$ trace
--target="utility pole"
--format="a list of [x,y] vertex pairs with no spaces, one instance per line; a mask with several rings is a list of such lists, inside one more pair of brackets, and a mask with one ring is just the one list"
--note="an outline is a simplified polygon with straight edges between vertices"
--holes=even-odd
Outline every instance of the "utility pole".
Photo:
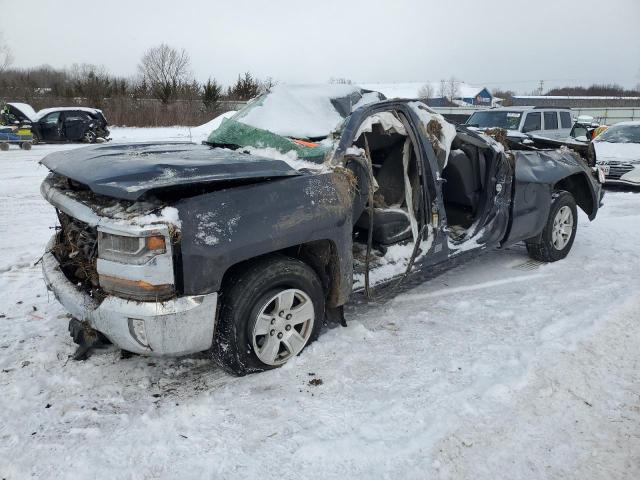
[[538,95],[543,95],[544,89],[544,80],[540,80],[539,82],[538,91]]

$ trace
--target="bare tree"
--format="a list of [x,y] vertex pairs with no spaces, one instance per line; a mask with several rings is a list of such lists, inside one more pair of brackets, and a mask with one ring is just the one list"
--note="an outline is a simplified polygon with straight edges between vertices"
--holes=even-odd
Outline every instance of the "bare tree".
[[446,83],[446,95],[450,102],[451,102],[459,96],[459,90],[460,82],[456,78],[452,76]]
[[145,52],[138,67],[141,74],[146,80],[153,95],[166,105],[175,97],[181,86],[190,83],[190,57],[184,49],[178,50],[163,43],[158,46],[151,48]]
[[433,87],[430,83],[426,83],[419,89],[418,94],[419,98],[426,101],[431,100],[434,96],[434,91]]
[[261,93],[269,93],[273,87],[277,85],[278,83],[273,77],[269,76],[261,83],[261,85],[260,89]]
[[441,98],[445,98],[446,96],[447,90],[446,86],[447,88],[446,80],[442,79],[440,82],[438,93],[438,97]]
[[13,64],[13,56],[10,47],[5,43],[3,34],[0,31],[0,73],[4,71],[8,68]]
[[93,107],[102,107],[103,101],[112,94],[112,89],[111,80],[104,66],[98,66],[90,64],[74,64],[69,72],[76,94],[87,99]]
[[494,89],[492,92],[493,99],[499,98],[503,100],[502,103],[503,106],[513,106],[513,97],[515,94],[515,92],[511,90]]

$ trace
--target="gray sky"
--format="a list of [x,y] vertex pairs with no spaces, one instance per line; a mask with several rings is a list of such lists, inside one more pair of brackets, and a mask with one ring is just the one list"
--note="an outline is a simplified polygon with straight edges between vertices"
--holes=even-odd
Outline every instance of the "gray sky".
[[145,49],[162,42],[187,49],[191,57],[193,74],[201,81],[211,76],[228,85],[240,72],[249,70],[261,78],[268,76],[287,83],[324,83],[331,77],[347,77],[357,82],[388,82],[436,80],[452,76],[473,84],[516,89],[522,93],[532,91],[540,80],[545,80],[545,87],[610,82],[632,87],[640,82],[640,0],[398,0],[394,1],[304,0],[233,0],[221,1],[109,0],[100,2],[33,0],[21,7],[12,0],[0,0],[0,30],[13,51],[17,68],[47,64],[62,67],[84,62],[104,65],[115,74],[127,76],[134,74],[139,60]]

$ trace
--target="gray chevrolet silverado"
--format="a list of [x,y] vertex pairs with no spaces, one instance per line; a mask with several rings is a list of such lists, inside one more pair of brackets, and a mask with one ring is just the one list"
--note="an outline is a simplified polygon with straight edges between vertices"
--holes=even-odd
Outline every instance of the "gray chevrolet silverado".
[[73,317],[74,327],[104,338],[124,350],[146,355],[181,355],[205,351],[226,370],[239,375],[277,367],[287,362],[318,336],[323,323],[343,320],[342,308],[357,291],[371,297],[393,290],[399,281],[422,272],[439,272],[489,249],[525,242],[530,256],[543,261],[557,261],[568,255],[576,236],[578,207],[594,220],[602,195],[597,173],[569,150],[507,150],[490,136],[453,126],[418,100],[384,100],[382,95],[346,85],[315,87],[278,86],[225,121],[201,145],[183,143],[109,144],[50,154],[41,161],[51,171],[40,191],[58,212],[59,225],[44,252],[43,269],[47,285]]

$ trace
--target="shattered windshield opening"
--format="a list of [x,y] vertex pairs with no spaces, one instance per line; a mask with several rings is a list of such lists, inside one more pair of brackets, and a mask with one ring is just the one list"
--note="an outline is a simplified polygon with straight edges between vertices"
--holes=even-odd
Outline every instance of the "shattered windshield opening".
[[599,142],[622,143],[640,143],[640,124],[636,125],[614,126],[608,129],[596,137],[595,141]]
[[467,120],[466,125],[473,126],[480,128],[500,128],[508,130],[518,130],[522,113],[511,111],[484,111],[480,112],[476,112]]
[[332,140],[328,138],[352,111],[361,106],[384,99],[378,92],[372,92],[353,85],[333,85],[291,86],[284,85],[274,87],[271,91],[252,101],[230,118],[223,121],[218,128],[211,133],[205,143],[210,145],[234,148],[273,149],[282,154],[294,153],[297,157],[317,161],[323,160],[325,154],[332,147]]

